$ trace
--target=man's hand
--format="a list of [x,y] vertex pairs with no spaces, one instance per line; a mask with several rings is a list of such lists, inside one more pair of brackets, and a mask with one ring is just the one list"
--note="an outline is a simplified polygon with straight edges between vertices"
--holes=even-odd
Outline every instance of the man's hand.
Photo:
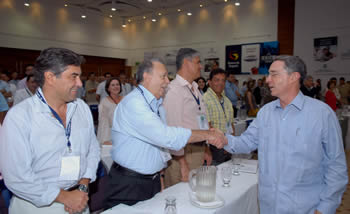
[[314,214],[322,214],[320,211],[316,210],[315,210]]
[[70,191],[61,190],[55,201],[60,203],[64,204],[65,210],[71,214],[78,212],[82,212],[85,208],[87,205],[88,199],[88,193],[83,192],[78,190]]
[[223,148],[228,143],[227,139],[224,135],[224,133],[219,130],[215,128],[211,128],[210,131],[210,136],[208,142],[213,145],[217,147],[219,149]]
[[206,160],[206,163],[208,166],[211,165],[212,161],[212,155],[210,150],[208,146],[206,146],[204,154],[203,165]]

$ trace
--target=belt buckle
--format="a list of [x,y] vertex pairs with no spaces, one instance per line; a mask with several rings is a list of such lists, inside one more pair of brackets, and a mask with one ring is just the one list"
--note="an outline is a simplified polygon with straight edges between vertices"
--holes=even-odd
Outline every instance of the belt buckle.
[[153,181],[158,175],[158,173],[156,173],[152,178]]

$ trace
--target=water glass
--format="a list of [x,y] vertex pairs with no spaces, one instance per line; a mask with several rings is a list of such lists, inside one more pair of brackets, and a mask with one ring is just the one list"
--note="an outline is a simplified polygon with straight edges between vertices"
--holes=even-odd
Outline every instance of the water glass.
[[177,214],[176,203],[176,198],[173,196],[169,196],[165,199],[166,201],[165,210],[164,214]]
[[232,174],[236,176],[240,175],[239,171],[240,161],[241,161],[240,158],[239,154],[236,154],[232,155],[232,163],[233,165]]
[[222,168],[221,171],[221,175],[223,182],[223,187],[230,187],[230,185],[229,184],[232,178],[232,167],[230,166],[226,166]]

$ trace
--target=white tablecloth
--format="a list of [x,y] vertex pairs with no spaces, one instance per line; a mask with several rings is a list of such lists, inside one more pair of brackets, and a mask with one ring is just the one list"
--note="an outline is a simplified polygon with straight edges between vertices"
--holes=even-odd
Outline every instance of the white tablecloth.
[[188,183],[180,183],[166,189],[162,192],[155,195],[152,199],[138,203],[131,207],[124,205],[119,205],[107,211],[103,212],[103,214],[116,214],[120,213],[127,214],[140,214],[142,213],[163,214],[165,206],[165,198],[170,195],[176,197],[176,201],[177,213],[202,214],[210,213],[223,214],[230,214],[234,213],[241,214],[259,214],[257,197],[258,191],[258,179],[257,174],[242,173],[238,176],[233,176],[231,183],[231,187],[226,188],[222,187],[222,181],[220,171],[223,165],[231,164],[229,161],[218,166],[216,193],[225,200],[224,206],[216,209],[205,209],[196,207],[191,204],[188,193],[189,194],[190,189]]

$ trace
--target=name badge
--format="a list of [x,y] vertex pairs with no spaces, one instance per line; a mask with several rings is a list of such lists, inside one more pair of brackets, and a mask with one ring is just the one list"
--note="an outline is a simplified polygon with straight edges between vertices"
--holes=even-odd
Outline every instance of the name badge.
[[78,180],[80,171],[80,156],[63,156],[61,162],[61,167],[59,180]]
[[197,114],[197,119],[200,131],[201,130],[209,130],[209,124],[205,114],[199,114],[198,116]]

